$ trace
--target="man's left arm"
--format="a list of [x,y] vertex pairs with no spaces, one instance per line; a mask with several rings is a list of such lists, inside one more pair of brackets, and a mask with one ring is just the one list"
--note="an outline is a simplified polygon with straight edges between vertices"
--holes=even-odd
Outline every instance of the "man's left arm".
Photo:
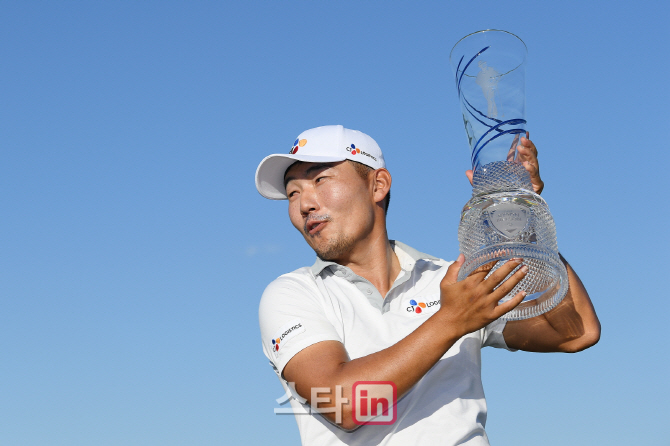
[[577,352],[588,348],[597,343],[600,337],[600,323],[588,294],[580,279],[565,259],[560,256],[567,269],[569,281],[569,289],[563,300],[552,310],[539,316],[523,320],[507,322],[503,334],[506,343],[510,348],[536,352]]
[[[579,277],[565,259],[561,255],[561,260],[565,265],[568,273],[569,287],[567,294],[558,306],[542,315],[528,319],[508,322],[503,331],[503,335],[508,347],[527,351],[542,352],[575,352],[583,350],[597,343],[600,337],[600,324],[589,296]],[[525,138],[521,138],[518,148],[518,161],[522,162],[529,173],[535,192],[540,194],[544,188],[544,184],[540,177],[537,148],[529,139],[528,132]],[[471,178],[470,171],[468,177]]]

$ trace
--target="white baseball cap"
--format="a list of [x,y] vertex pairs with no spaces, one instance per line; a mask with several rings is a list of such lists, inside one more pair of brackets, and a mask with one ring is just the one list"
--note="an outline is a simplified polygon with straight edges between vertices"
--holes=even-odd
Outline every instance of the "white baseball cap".
[[322,163],[337,162],[347,160],[357,161],[374,169],[385,168],[385,163],[381,149],[371,137],[359,131],[347,129],[340,125],[332,125],[306,130],[297,137],[288,154],[273,154],[262,160],[257,169],[255,179],[257,189],[261,195],[267,198],[276,200],[287,199],[284,178],[287,169],[297,161],[313,163],[318,162]]

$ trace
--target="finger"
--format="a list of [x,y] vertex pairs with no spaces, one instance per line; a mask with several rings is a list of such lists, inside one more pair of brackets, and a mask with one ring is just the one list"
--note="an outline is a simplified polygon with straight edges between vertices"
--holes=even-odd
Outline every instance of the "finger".
[[465,260],[464,255],[460,253],[456,261],[449,266],[444,278],[443,277],[443,282],[450,284],[456,283],[458,280],[458,275],[459,271]]
[[536,160],[535,162],[531,161],[527,160],[529,161],[523,161],[524,168],[528,171],[531,177],[531,179],[535,179],[540,180],[539,167]]
[[466,170],[465,174],[469,181],[472,186],[473,184],[473,171],[471,170]]
[[471,272],[469,274],[467,279],[472,283],[478,283],[482,282],[495,266],[499,262],[495,260],[478,267]]
[[[471,276],[480,273],[486,273],[483,275],[488,275],[495,266],[500,262],[504,263],[506,261],[500,260],[493,260],[474,269],[469,275]],[[505,248],[501,248],[495,250],[490,256],[499,258],[513,255],[513,251]]]
[[493,315],[496,319],[509,312],[519,305],[525,297],[527,293],[523,291],[518,292],[513,298],[505,302],[498,305],[493,311]]
[[534,156],[537,157],[538,153],[537,148],[533,142],[529,139],[525,137],[521,137],[520,139],[520,143],[518,147],[521,148],[530,153]]
[[471,274],[482,272],[484,272],[488,274],[498,262],[497,260],[493,260],[478,267],[471,272]]
[[539,194],[541,193],[544,187],[544,183],[540,177],[539,168],[536,160],[534,165],[532,161],[524,161],[523,163],[524,167],[529,173],[532,185],[535,192]]
[[506,262],[486,279],[482,283],[482,284],[487,292],[491,292],[495,287],[499,286],[510,273],[521,264],[522,260],[523,259],[517,258],[510,260]]
[[529,270],[528,265],[524,265],[506,280],[500,284],[497,289],[491,293],[491,298],[495,303],[501,299],[511,292],[517,284],[521,282],[527,274]]
[[528,138],[522,138],[521,141],[523,143],[519,145],[517,149],[519,155],[518,159],[521,161],[525,168],[529,173],[533,187],[536,193],[541,193],[544,187],[544,183],[541,179],[539,171],[539,163],[537,157],[537,150],[534,144]]
[[[517,147],[517,160],[524,161],[529,161],[535,164],[538,164],[537,157],[538,155],[537,150],[534,145],[527,145],[519,144]],[[522,137],[522,141],[529,141],[524,139]]]

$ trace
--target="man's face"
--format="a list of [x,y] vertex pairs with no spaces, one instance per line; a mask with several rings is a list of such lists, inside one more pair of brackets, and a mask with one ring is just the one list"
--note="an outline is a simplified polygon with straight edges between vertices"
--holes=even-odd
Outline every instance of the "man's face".
[[290,166],[285,175],[287,194],[289,202],[289,215],[292,223],[300,232],[319,257],[325,260],[338,260],[350,253],[357,243],[369,235],[374,225],[375,209],[370,182],[363,179],[349,162],[325,163],[304,163],[300,162]]

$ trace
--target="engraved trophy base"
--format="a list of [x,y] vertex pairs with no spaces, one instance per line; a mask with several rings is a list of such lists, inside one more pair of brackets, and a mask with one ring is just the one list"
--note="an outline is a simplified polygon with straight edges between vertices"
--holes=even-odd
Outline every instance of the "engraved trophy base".
[[510,312],[501,317],[505,320],[518,320],[530,318],[551,310],[562,300],[568,289],[567,271],[558,255],[555,225],[547,204],[538,194],[534,193],[529,175],[521,163],[497,160],[475,170],[473,178],[473,196],[463,209],[459,229],[460,250],[464,255],[466,260],[459,273],[458,280],[462,280],[479,267],[491,262],[497,262],[491,273],[511,258],[523,258],[530,271],[526,276],[501,302],[511,299],[518,291],[525,290],[527,294],[523,302]]

